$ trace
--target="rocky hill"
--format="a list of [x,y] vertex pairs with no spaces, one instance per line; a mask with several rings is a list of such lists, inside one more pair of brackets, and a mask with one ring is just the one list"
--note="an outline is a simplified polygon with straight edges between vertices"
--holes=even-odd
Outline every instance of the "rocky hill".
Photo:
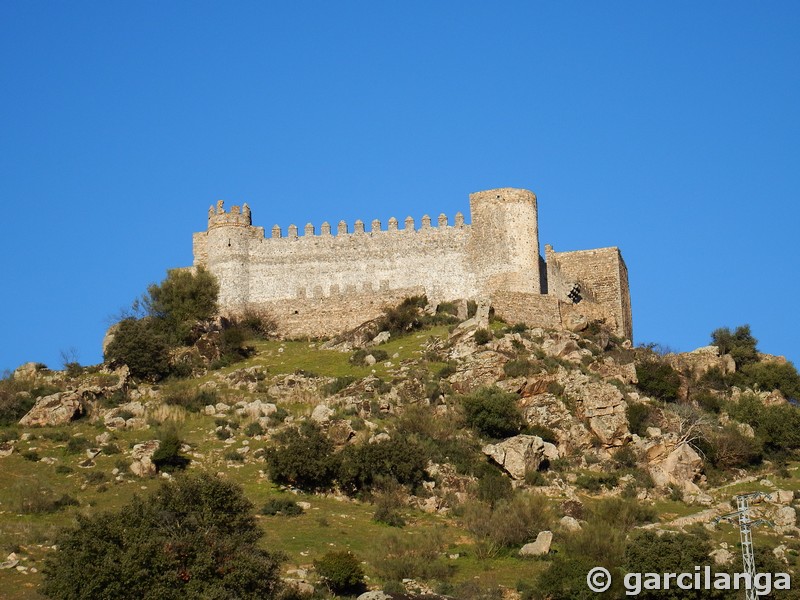
[[363,598],[395,598],[436,594],[457,598],[574,597],[585,588],[585,564],[629,570],[632,546],[660,555],[659,538],[684,540],[719,570],[736,569],[738,529],[713,520],[731,511],[731,500],[737,493],[767,492],[754,506],[754,515],[772,522],[755,536],[761,566],[794,573],[800,548],[796,518],[798,419],[793,403],[798,373],[782,358],[757,354],[742,330],[714,336],[718,344],[686,353],[666,353],[620,341],[596,323],[575,322],[571,330],[549,330],[505,323],[482,309],[459,317],[453,307],[412,303],[334,340],[286,340],[261,336],[242,341],[239,361],[223,361],[225,320],[208,322],[194,344],[171,353],[171,364],[190,364],[181,374],[154,381],[132,376],[128,366],[100,365],[55,371],[34,363],[20,366],[0,387],[0,413],[7,422],[0,432],[0,523],[5,561],[0,564],[0,587],[9,599],[40,598],[43,564],[56,553],[56,533],[80,516],[119,509],[186,471],[210,473],[239,485],[257,510],[263,547],[285,553],[280,569],[285,597],[326,597],[333,589],[323,567],[326,555],[345,549],[357,558],[364,575]]

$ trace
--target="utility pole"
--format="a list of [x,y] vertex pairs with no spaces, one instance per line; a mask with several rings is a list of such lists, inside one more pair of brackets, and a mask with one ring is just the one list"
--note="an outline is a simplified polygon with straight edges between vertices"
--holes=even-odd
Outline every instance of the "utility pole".
[[758,600],[755,588],[751,583],[755,581],[756,571],[752,538],[752,527],[763,524],[771,525],[770,522],[762,519],[752,520],[749,513],[751,500],[769,499],[770,495],[759,492],[736,495],[737,510],[713,519],[715,524],[722,521],[729,522],[738,521],[740,535],[744,573],[749,573],[751,584],[750,588],[745,590],[745,600]]

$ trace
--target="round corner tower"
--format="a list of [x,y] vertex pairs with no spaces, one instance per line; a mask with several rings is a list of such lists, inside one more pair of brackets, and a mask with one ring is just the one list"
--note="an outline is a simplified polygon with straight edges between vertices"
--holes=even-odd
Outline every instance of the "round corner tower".
[[208,226],[205,242],[205,266],[217,278],[220,287],[218,303],[228,311],[239,311],[245,309],[249,300],[249,263],[250,245],[259,229],[252,227],[251,213],[247,204],[231,207],[230,212],[225,212],[223,201],[218,201],[215,207],[209,207]]
[[531,191],[514,188],[500,188],[470,194],[471,228],[471,237],[468,249],[471,261],[480,278],[485,294],[500,290],[541,294],[538,230],[537,199]]

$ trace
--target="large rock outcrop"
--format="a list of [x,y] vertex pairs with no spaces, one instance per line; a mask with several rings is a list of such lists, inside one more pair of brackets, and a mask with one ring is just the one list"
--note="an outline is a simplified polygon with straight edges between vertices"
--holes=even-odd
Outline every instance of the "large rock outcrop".
[[70,392],[60,392],[39,398],[32,409],[20,419],[19,424],[26,427],[35,426],[58,426],[69,422],[81,416],[85,411],[81,394],[75,390]]
[[482,452],[488,456],[496,463],[509,473],[514,480],[524,480],[526,471],[537,470],[544,460],[556,460],[559,456],[558,450],[553,444],[543,441],[539,436],[519,435],[495,444],[488,444],[482,448]]

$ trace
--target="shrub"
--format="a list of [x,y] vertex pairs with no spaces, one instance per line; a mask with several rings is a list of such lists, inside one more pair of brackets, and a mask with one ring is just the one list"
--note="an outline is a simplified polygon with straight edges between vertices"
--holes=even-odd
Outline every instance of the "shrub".
[[479,500],[486,503],[493,508],[499,501],[509,499],[513,494],[513,488],[510,479],[496,469],[487,465],[484,474],[478,479],[477,488],[477,496]]
[[551,528],[553,517],[546,498],[542,495],[518,493],[509,499],[500,501],[492,508],[487,504],[479,502],[467,503],[464,507],[463,517],[464,525],[476,538],[478,555],[483,558],[495,556],[501,549],[519,546],[535,538],[538,532]]
[[720,469],[737,469],[757,465],[762,461],[762,445],[758,440],[745,436],[735,425],[731,424],[718,431],[706,433],[703,439],[698,441],[707,461],[714,467]]
[[113,365],[127,364],[133,377],[154,381],[161,379],[169,373],[169,345],[166,337],[158,328],[154,319],[148,318],[140,320],[129,318],[120,322],[111,342],[106,349],[105,360]]
[[538,372],[538,368],[530,361],[523,358],[515,359],[508,362],[504,365],[504,373],[509,377],[516,377],[527,376]]
[[423,327],[423,320],[419,310],[427,305],[427,299],[423,296],[405,298],[398,306],[384,309],[384,313],[377,323],[377,327],[378,331],[388,331],[394,336],[401,335]]
[[636,372],[638,380],[638,386],[645,394],[666,402],[674,402],[678,400],[678,393],[681,381],[678,373],[668,364],[664,362],[652,359],[648,359],[636,365]]
[[288,484],[306,491],[313,491],[331,488],[339,465],[339,457],[333,454],[333,445],[317,426],[309,422],[304,422],[299,429],[288,429],[277,437],[278,446],[268,449],[265,455],[271,479],[277,483]]
[[359,561],[350,551],[337,551],[328,553],[318,560],[314,561],[314,565],[318,574],[330,591],[335,594],[356,594],[364,589],[364,574]]
[[15,425],[35,404],[36,398],[22,382],[15,380],[11,374],[6,372],[5,376],[0,381],[0,425]]
[[68,474],[73,472],[73,469],[66,465],[60,464],[55,467],[55,472],[58,474]]
[[84,598],[90,589],[92,597],[128,600],[179,600],[185,598],[239,598],[243,600],[275,598],[280,587],[279,558],[258,546],[262,533],[252,513],[252,507],[237,484],[206,474],[182,476],[164,484],[146,499],[136,498],[118,511],[97,513],[90,516],[78,515],[77,527],[66,529],[57,540],[57,550],[48,554],[45,560],[43,593],[50,598]]
[[240,462],[244,462],[246,457],[242,454],[236,451],[236,449],[230,448],[224,452],[223,457],[226,461]]
[[708,412],[714,413],[716,414],[720,412],[722,407],[722,400],[715,394],[708,391],[702,390],[697,393],[693,394],[692,398],[698,405],[702,409]]
[[68,442],[65,449],[65,453],[72,455],[79,454],[85,450],[91,447],[91,442],[83,437],[71,437]]
[[382,362],[388,360],[389,356],[386,351],[378,349],[368,349],[362,348],[353,353],[349,360],[350,363],[360,366],[367,366],[366,358],[371,355],[375,360],[377,362]]
[[741,422],[750,424],[754,429],[756,434],[764,443],[765,450],[771,453],[778,453],[800,449],[800,410],[792,405],[764,406],[758,397],[750,394],[744,394],[737,404],[732,404],[728,407],[730,416]]
[[384,580],[400,582],[404,579],[409,578],[420,580],[443,579],[449,575],[449,567],[441,561],[441,555],[444,545],[440,530],[434,530],[423,535],[404,535],[390,534],[380,540],[378,545],[375,559],[372,563],[379,574]]
[[388,484],[374,496],[374,502],[376,509],[372,520],[394,527],[404,527],[405,521],[399,510],[404,506],[404,491],[400,485]]
[[800,400],[800,375],[795,367],[791,362],[781,363],[770,361],[747,364],[743,367],[737,379],[741,379],[750,387],[756,387],[763,390],[771,390],[776,389],[789,399]]
[[74,497],[67,494],[58,495],[54,490],[33,482],[26,482],[19,485],[13,490],[14,494],[13,508],[18,512],[24,514],[47,514],[56,512],[68,506],[77,506],[79,503]]
[[485,387],[479,389],[471,394],[463,397],[462,401],[467,425],[477,430],[483,435],[493,438],[504,438],[519,434],[523,424],[523,418],[516,404],[517,396],[504,392],[496,387]]
[[323,386],[322,391],[325,396],[329,396],[334,395],[346,388],[356,380],[354,377],[346,376],[337,378],[333,381]]
[[617,486],[619,482],[619,478],[617,474],[596,474],[592,475],[588,474],[582,474],[577,477],[575,484],[579,487],[593,493],[597,493],[604,487],[608,489],[612,489]]
[[202,412],[206,405],[215,405],[219,402],[219,398],[216,392],[211,390],[197,390],[181,381],[181,384],[170,388],[165,395],[164,400],[165,404],[175,406],[179,406],[191,412]]
[[249,307],[240,316],[235,319],[235,324],[243,330],[249,338],[260,339],[267,339],[275,333],[277,329],[277,322],[269,313]]
[[480,346],[486,344],[492,340],[492,334],[490,330],[484,328],[480,328],[475,331],[474,338],[475,343]]
[[263,435],[265,432],[264,428],[257,422],[252,422],[248,424],[244,431],[247,436],[252,437],[256,436]]
[[303,513],[303,509],[294,501],[288,498],[272,498],[265,503],[261,510],[261,514],[269,516],[281,515],[284,516],[296,516]]
[[653,410],[651,406],[643,403],[641,404],[628,404],[626,411],[626,416],[629,424],[629,428],[632,433],[641,436],[645,435],[647,427],[651,426],[653,414]]
[[637,463],[636,455],[631,446],[624,446],[615,451],[613,458],[616,465],[622,468],[631,468],[636,467]]
[[40,460],[39,454],[34,450],[25,450],[20,453],[24,459],[29,461],[36,462]]
[[525,428],[524,433],[528,435],[538,436],[545,442],[556,444],[558,443],[558,439],[556,433],[551,429],[543,425],[537,424],[530,425]]
[[169,427],[162,432],[158,449],[153,454],[151,459],[156,468],[160,472],[166,472],[170,473],[179,470],[185,469],[190,462],[190,459],[180,454],[180,450],[182,443],[175,428]]
[[448,363],[440,369],[436,374],[436,379],[447,379],[457,371],[455,364],[451,363]]
[[377,484],[382,484],[387,481],[391,481],[414,488],[423,481],[428,458],[427,454],[420,444],[404,438],[393,438],[386,441],[347,446],[341,453],[341,464],[339,469],[338,478],[343,491],[349,494],[354,494],[361,491],[367,491]]

